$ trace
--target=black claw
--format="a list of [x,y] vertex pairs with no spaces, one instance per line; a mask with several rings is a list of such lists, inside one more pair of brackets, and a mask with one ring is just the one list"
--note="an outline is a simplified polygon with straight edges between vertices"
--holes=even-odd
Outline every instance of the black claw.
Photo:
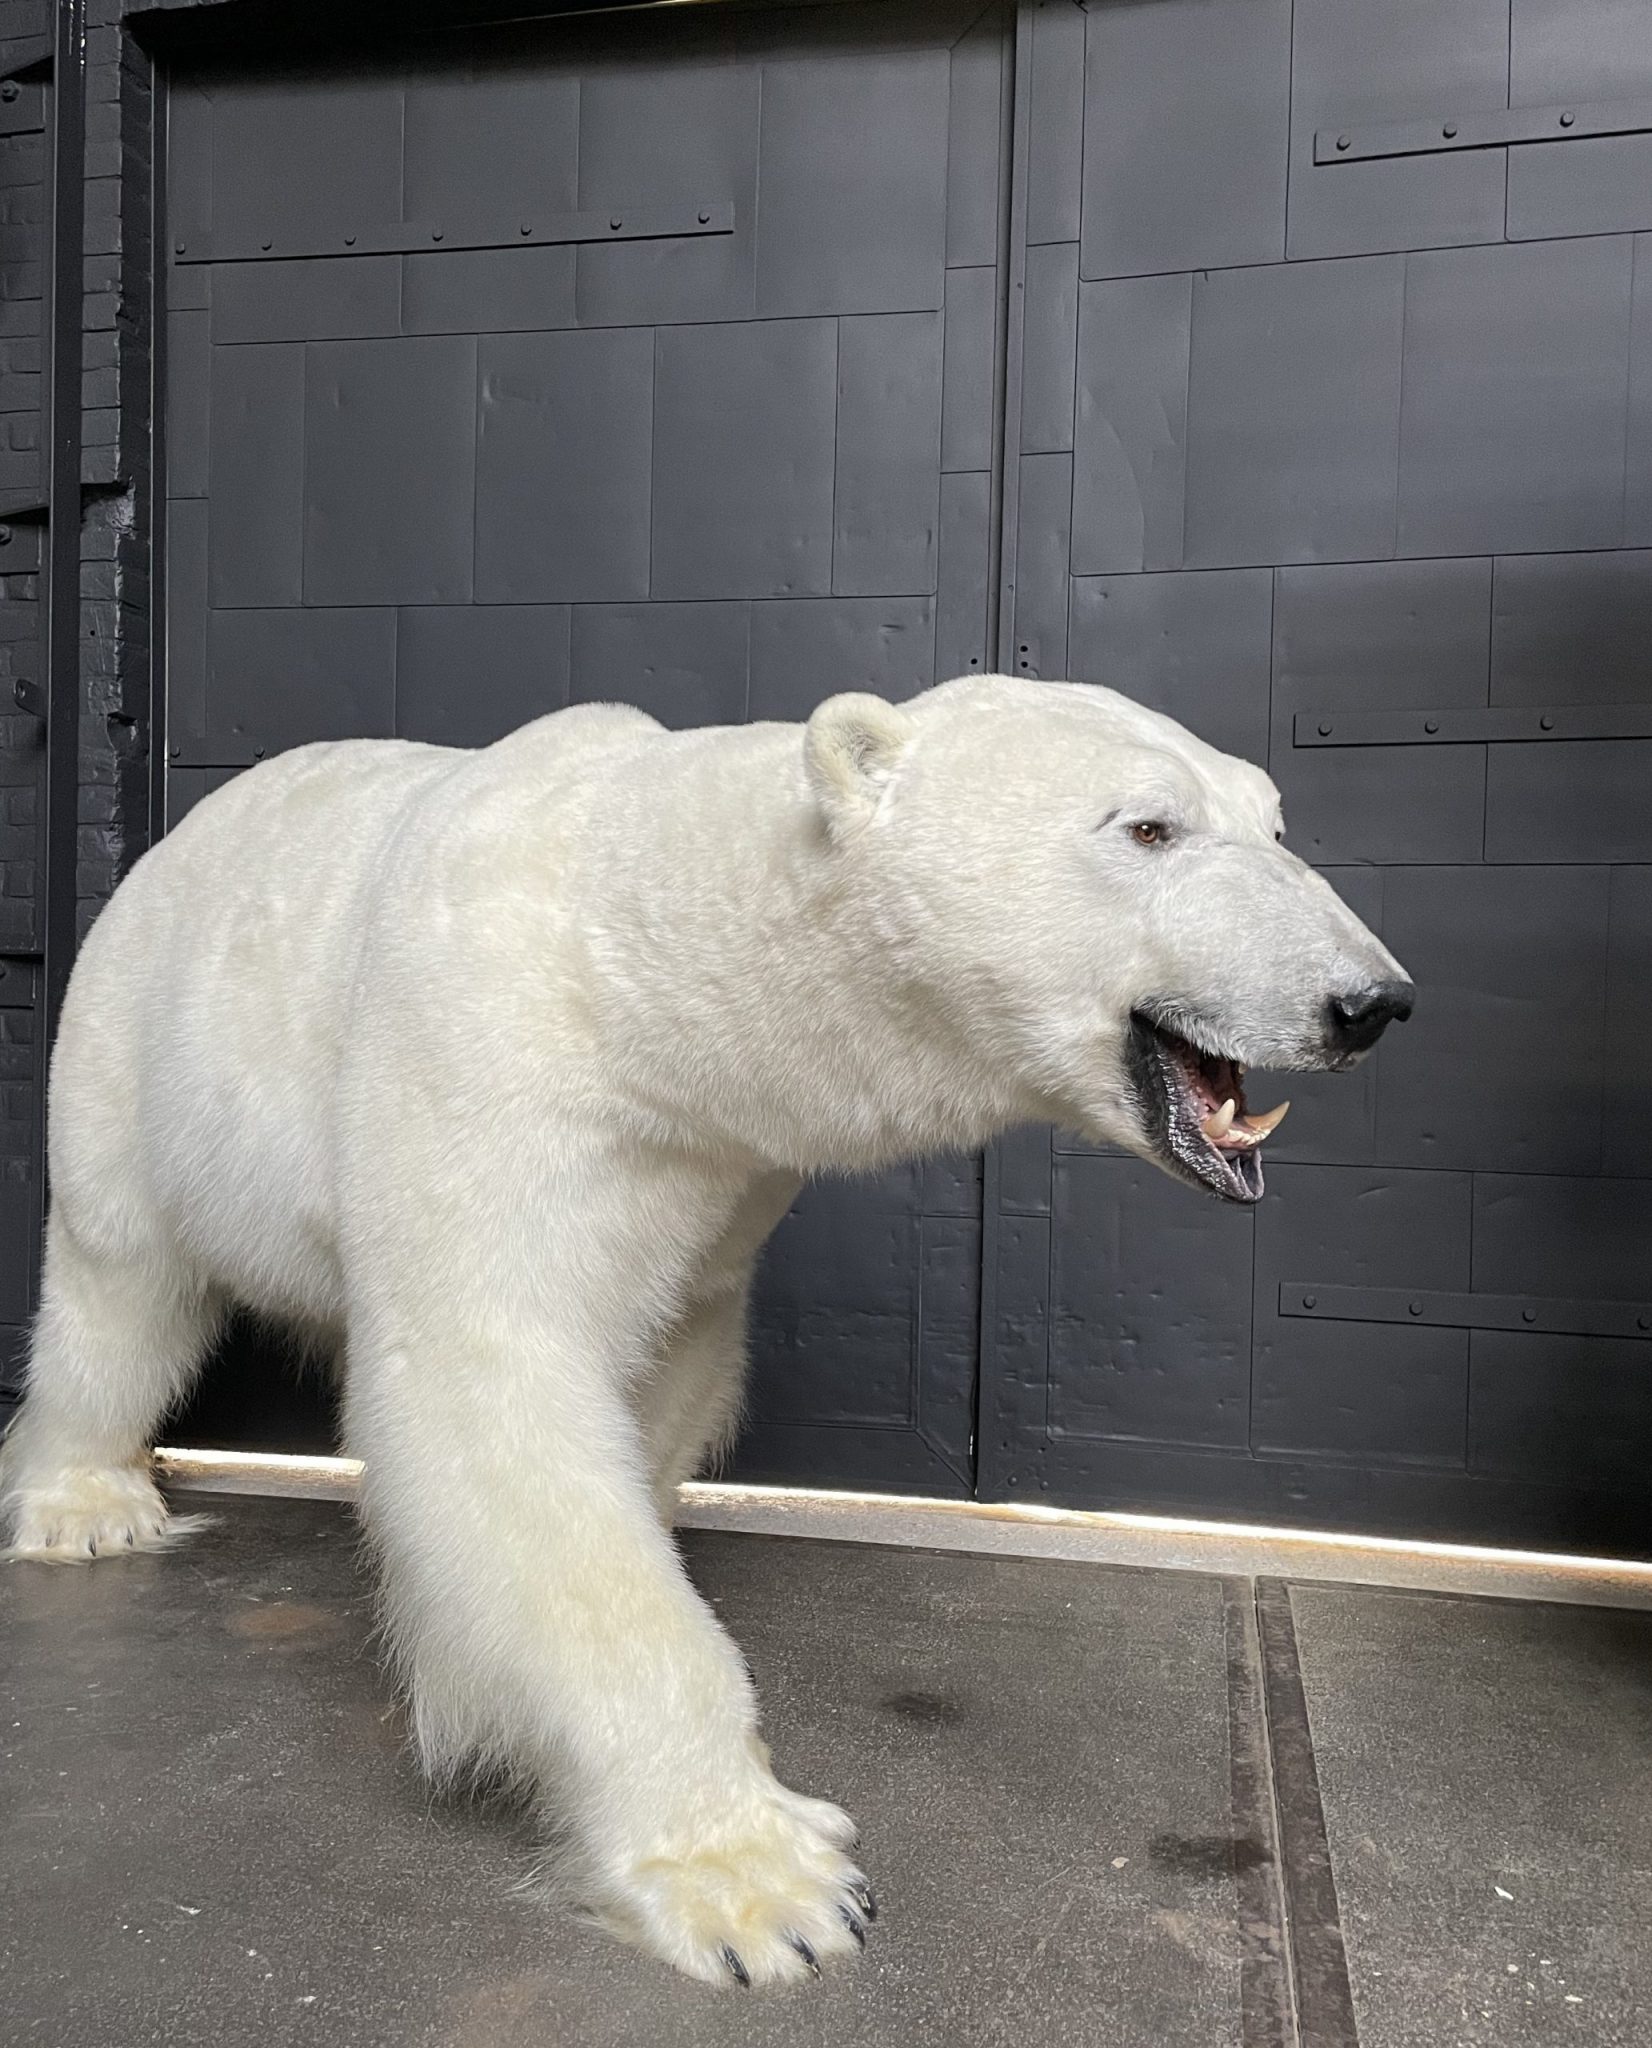
[[851,1935],[859,1947],[864,1948],[866,1944],[866,1935],[864,1926],[858,1914],[848,1906],[841,1905],[840,1914]]
[[817,1956],[811,1945],[800,1935],[795,1932],[788,1932],[786,1939],[802,1959],[806,1967],[815,1978],[820,1978],[821,1972]]
[[744,1989],[751,1989],[751,1979],[740,1955],[730,1946],[724,1945],[721,1952],[723,1961],[736,1982]]

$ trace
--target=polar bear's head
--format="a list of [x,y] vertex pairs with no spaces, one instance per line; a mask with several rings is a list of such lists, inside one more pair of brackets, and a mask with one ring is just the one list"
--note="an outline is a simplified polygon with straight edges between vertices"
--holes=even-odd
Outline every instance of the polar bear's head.
[[1412,986],[1398,962],[1313,871],[1284,846],[1280,794],[1262,770],[1209,747],[1175,722],[1097,686],[984,676],[949,682],[899,708],[860,694],[828,700],[807,726],[804,761],[835,862],[849,863],[882,969],[916,1006],[1015,1089],[1023,1109],[1132,1150],[1234,1202],[1261,1196],[1260,1148],[1275,1119],[1248,1113],[1242,1080],[1248,1065],[1301,1070],[1350,1067],[1412,1003]]

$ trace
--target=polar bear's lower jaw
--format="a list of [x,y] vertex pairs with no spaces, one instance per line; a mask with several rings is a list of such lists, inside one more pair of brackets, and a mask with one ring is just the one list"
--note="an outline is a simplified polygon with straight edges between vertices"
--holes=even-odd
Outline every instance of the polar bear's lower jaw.
[[1216,1142],[1204,1127],[1225,1102],[1232,1104],[1235,1116],[1244,1119],[1243,1067],[1236,1061],[1204,1051],[1168,1027],[1139,1012],[1132,1016],[1128,1057],[1145,1131],[1153,1157],[1165,1170],[1234,1202],[1249,1204],[1261,1200],[1265,1185],[1260,1153],[1263,1134],[1246,1137],[1244,1144]]

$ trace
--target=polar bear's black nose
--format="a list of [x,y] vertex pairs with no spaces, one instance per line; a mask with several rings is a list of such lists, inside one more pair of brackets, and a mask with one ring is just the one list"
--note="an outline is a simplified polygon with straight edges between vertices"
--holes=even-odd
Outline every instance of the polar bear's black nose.
[[1390,980],[1331,997],[1328,1006],[1328,1034],[1334,1051],[1342,1055],[1366,1051],[1373,1046],[1391,1021],[1403,1021],[1411,1015],[1414,999],[1413,985],[1407,980]]

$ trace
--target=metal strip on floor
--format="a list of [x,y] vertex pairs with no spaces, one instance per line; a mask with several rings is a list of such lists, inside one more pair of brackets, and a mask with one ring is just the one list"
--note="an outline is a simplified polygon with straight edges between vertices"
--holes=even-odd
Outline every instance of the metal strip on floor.
[[1262,1693],[1284,1908],[1284,1929],[1296,2048],[1358,2048],[1357,2022],[1288,1585],[1274,1578],[1256,1581],[1255,1610],[1261,1662]]

